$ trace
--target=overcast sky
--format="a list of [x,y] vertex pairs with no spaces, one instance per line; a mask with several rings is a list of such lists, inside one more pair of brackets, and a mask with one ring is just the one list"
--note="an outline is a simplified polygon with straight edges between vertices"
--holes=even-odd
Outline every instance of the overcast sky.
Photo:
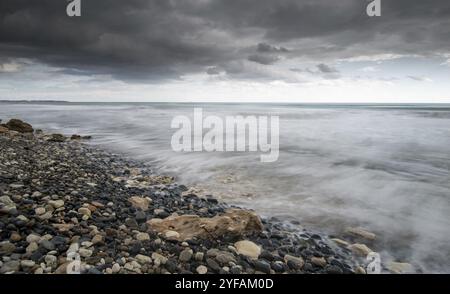
[[104,0],[82,0],[82,16],[70,18],[66,14],[67,0],[0,0],[0,99],[45,99],[91,101],[206,101],[325,102],[450,102],[450,0],[382,0],[382,16],[369,18],[366,13],[367,0]]

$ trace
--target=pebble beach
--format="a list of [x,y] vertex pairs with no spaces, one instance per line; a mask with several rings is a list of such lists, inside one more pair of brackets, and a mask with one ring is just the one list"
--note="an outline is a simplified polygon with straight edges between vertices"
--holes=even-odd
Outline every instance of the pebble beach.
[[[299,223],[261,217],[255,212],[221,202],[212,195],[196,195],[195,190],[178,183],[171,177],[155,173],[149,165],[93,147],[85,143],[90,138],[77,135],[48,134],[20,120],[11,120],[0,126],[0,273],[55,274],[72,273],[75,259],[77,273],[88,274],[272,274],[282,273],[301,274],[366,274],[367,256],[372,250],[366,245],[377,236],[358,227],[349,230],[351,238],[329,236],[302,227]],[[411,264],[397,263],[390,266],[390,272],[411,272]]]

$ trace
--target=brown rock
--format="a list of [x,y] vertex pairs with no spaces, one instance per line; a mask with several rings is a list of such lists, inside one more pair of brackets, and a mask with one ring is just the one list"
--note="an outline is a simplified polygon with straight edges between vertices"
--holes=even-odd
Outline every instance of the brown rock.
[[154,219],[147,222],[149,228],[157,232],[164,234],[168,231],[175,231],[179,233],[177,240],[180,241],[186,241],[194,238],[207,239],[217,239],[226,236],[240,237],[262,231],[263,226],[259,217],[254,212],[238,209],[229,209],[225,214],[209,218],[202,218],[196,215],[171,216],[163,220],[158,219]]
[[345,234],[355,237],[365,239],[371,241],[375,240],[377,235],[364,229],[359,227],[353,228],[354,227],[350,227],[345,230]]
[[131,203],[134,208],[140,209],[144,211],[147,211],[150,203],[150,199],[141,197],[135,196],[129,198],[129,202]]
[[8,133],[9,129],[3,126],[0,126],[0,134]]
[[311,259],[311,263],[317,266],[321,267],[325,267],[327,264],[327,260],[326,262],[325,258],[321,257],[312,257]]
[[64,135],[60,134],[51,134],[47,139],[47,141],[52,142],[65,142],[66,138]]
[[22,133],[33,133],[34,130],[32,126],[29,124],[18,119],[11,119],[7,124],[6,122],[6,127],[10,130],[16,131]]
[[364,244],[353,244],[348,247],[354,254],[359,256],[366,257],[369,253],[373,252],[371,249]]

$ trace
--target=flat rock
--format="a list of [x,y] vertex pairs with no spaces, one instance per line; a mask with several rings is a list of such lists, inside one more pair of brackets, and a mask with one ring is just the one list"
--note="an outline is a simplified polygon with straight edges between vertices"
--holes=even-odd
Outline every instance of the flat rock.
[[168,231],[175,231],[179,233],[179,237],[175,238],[179,241],[191,240],[195,238],[204,239],[219,239],[225,236],[236,237],[240,237],[262,231],[263,226],[259,217],[254,212],[238,209],[231,209],[222,215],[209,218],[203,218],[196,215],[171,216],[165,219],[154,219],[147,222],[150,228],[155,231],[164,234]]
[[257,259],[261,253],[261,247],[255,244],[254,242],[246,240],[242,240],[244,241],[239,241],[234,244],[234,246],[236,249],[238,254],[241,254],[248,257],[252,258]]

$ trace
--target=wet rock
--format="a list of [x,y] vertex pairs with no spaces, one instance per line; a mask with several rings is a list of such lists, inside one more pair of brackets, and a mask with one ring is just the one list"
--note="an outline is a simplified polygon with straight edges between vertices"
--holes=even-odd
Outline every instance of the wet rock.
[[388,270],[392,273],[397,274],[413,273],[414,271],[413,267],[411,264],[407,263],[393,262],[389,262],[387,265]]
[[163,220],[154,219],[147,222],[150,228],[157,232],[164,233],[167,231],[177,231],[180,235],[176,240],[184,241],[195,238],[204,239],[218,239],[225,235],[230,236],[238,237],[259,232],[262,230],[262,224],[259,218],[255,213],[248,211],[236,209],[231,209],[221,216],[217,216],[210,218],[202,218],[196,215],[186,215],[173,217],[169,217]]
[[49,142],[57,142],[61,143],[66,141],[67,138],[64,135],[60,134],[52,134],[45,139]]
[[371,254],[372,250],[364,244],[355,243],[357,244],[353,244],[348,247],[354,254],[359,256],[366,257],[370,252]]
[[15,131],[21,133],[33,133],[34,131],[33,127],[29,124],[18,119],[11,119],[11,120],[7,122],[5,126],[10,130]]
[[327,264],[327,260],[326,262],[325,258],[321,257],[313,257],[311,258],[311,262],[314,266],[315,265],[319,267],[325,267]]
[[364,229],[359,227],[353,228],[353,227],[346,228],[345,233],[345,234],[349,235],[353,237],[365,239],[369,241],[372,241],[376,239],[376,234],[375,234]]

